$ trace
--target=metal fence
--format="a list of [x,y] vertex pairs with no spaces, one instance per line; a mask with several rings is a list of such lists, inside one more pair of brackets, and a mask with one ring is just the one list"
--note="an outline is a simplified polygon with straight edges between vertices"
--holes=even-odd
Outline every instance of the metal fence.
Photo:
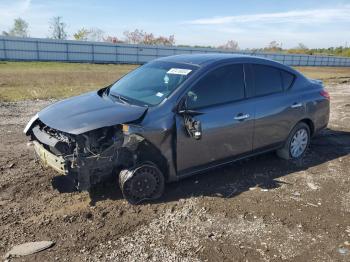
[[350,66],[350,58],[331,56],[324,56],[302,55],[292,54],[252,52],[250,51],[240,51],[230,52],[226,50],[210,48],[198,48],[155,46],[118,44],[99,42],[74,41],[70,40],[61,40],[30,38],[4,37],[0,35],[0,60],[9,61],[50,61],[73,62],[98,63],[125,63],[142,64],[157,58],[167,56],[181,54],[210,53],[234,53],[245,54],[268,58],[291,66],[341,66],[343,67]]

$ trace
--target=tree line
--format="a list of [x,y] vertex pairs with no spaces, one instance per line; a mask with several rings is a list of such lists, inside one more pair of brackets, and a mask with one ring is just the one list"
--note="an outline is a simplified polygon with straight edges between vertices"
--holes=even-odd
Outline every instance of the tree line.
[[[95,28],[87,28],[83,27],[78,30],[72,36],[75,40],[86,41],[108,42],[113,43],[141,44],[150,45],[158,45],[175,46],[175,39],[174,35],[166,36],[157,36],[152,33],[145,32],[144,30],[136,29],[133,31],[123,31],[123,37],[114,36],[106,34],[102,29],[94,27]],[[282,43],[274,40],[270,42],[267,46],[262,48],[242,49],[253,52],[273,52],[295,54],[322,55],[328,55],[345,56],[350,57],[350,48],[346,46],[323,48],[308,48],[304,43],[299,43],[296,47],[285,49],[282,47]],[[69,36],[66,29],[66,24],[59,15],[49,20],[49,34],[48,38],[66,40]],[[12,27],[7,31],[3,31],[2,35],[6,36],[29,37],[29,24],[21,18],[15,19]],[[176,45],[180,47],[194,47],[217,48],[232,51],[236,51],[241,50],[237,41],[233,40],[228,40],[225,44],[217,46],[198,46]]]
[[[174,35],[166,36],[157,36],[152,33],[149,33],[142,30],[136,29],[133,31],[125,31],[122,38],[115,36],[108,35],[102,30],[98,28],[87,28],[83,27],[78,30],[72,36],[75,40],[86,41],[108,42],[115,43],[140,44],[151,45],[162,45],[173,46],[175,43],[175,39]],[[63,22],[62,17],[58,16],[52,18],[49,22],[49,34],[48,38],[55,39],[66,40],[69,36],[66,28],[67,24]],[[26,21],[21,18],[15,19],[12,27],[7,31],[2,31],[2,36],[29,37],[29,25]]]

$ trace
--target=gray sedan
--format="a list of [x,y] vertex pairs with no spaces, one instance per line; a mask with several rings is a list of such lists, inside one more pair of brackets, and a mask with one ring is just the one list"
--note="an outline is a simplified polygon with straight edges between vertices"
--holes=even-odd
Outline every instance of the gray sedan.
[[329,96],[320,81],[307,78],[292,68],[270,60],[242,55],[204,54],[202,55],[181,55],[157,59],[138,68],[107,87],[56,103],[39,112],[28,124],[24,131],[33,142],[35,151],[44,163],[61,173],[68,176],[79,190],[90,190],[96,184],[112,176],[118,181],[124,197],[133,204],[149,199],[156,199],[162,195],[165,182],[177,181],[182,178],[244,158],[274,150],[283,159],[299,159],[305,154],[311,137],[328,124],[329,116]]

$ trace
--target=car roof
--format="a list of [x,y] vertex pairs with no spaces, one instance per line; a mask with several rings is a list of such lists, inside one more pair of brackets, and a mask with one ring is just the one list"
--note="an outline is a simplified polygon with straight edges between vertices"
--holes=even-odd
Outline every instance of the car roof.
[[250,63],[254,63],[268,65],[283,69],[292,73],[295,75],[302,76],[298,71],[290,67],[276,61],[260,57],[247,55],[243,54],[230,54],[214,53],[209,54],[186,54],[169,56],[153,60],[156,61],[171,62],[183,64],[190,64],[198,66],[210,66],[217,63],[224,62]]
[[182,63],[198,65],[208,64],[216,62],[223,60],[236,60],[234,59],[254,61],[261,60],[270,61],[272,60],[260,58],[258,57],[240,54],[228,54],[216,53],[212,53],[210,54],[185,54],[170,56],[165,57],[157,59],[157,61],[171,62]]

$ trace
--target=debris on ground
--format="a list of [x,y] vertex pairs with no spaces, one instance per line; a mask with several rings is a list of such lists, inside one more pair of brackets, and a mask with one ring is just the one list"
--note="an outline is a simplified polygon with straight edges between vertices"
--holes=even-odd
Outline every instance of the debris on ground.
[[41,251],[45,250],[51,247],[55,244],[53,241],[40,241],[38,242],[29,242],[19,245],[15,246],[7,253],[6,254],[4,258],[6,259],[14,257],[19,257],[28,255],[40,252]]
[[318,186],[311,182],[307,182],[307,186],[312,190],[316,190],[320,188]]
[[9,169],[14,167],[15,165],[15,163],[12,163],[8,164],[7,168],[9,168]]
[[343,255],[347,254],[349,251],[349,249],[344,247],[342,247],[338,249],[338,252]]

